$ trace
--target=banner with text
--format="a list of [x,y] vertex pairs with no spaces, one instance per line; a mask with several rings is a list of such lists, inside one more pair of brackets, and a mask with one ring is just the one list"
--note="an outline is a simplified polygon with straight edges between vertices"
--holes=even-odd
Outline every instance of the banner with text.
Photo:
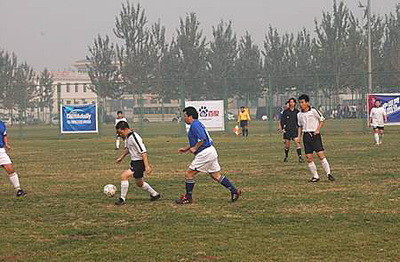
[[367,102],[368,108],[368,117],[370,114],[371,110],[374,106],[376,100],[381,100],[382,107],[383,107],[386,112],[388,120],[388,122],[384,125],[400,125],[400,93],[388,94],[381,94],[377,93],[379,94],[368,94],[368,104]]
[[[214,101],[185,101],[185,107],[192,106],[198,111],[199,115],[199,121],[206,127],[208,131],[225,131],[224,120],[224,100],[216,100]],[[189,127],[187,124],[187,130]]]
[[87,105],[61,105],[61,117],[60,115],[61,123],[61,133],[97,133],[98,129],[97,104],[89,104]]

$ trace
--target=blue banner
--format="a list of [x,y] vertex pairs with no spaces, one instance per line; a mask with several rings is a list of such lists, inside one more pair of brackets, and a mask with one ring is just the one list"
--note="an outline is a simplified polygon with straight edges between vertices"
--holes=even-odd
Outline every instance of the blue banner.
[[400,94],[396,93],[394,94],[369,94],[368,97],[368,113],[370,113],[372,108],[374,107],[374,105],[375,101],[379,99],[382,103],[382,107],[383,107],[387,115],[388,120],[387,125],[400,125]]
[[61,105],[61,133],[97,133],[98,131],[97,104],[90,104],[86,105]]

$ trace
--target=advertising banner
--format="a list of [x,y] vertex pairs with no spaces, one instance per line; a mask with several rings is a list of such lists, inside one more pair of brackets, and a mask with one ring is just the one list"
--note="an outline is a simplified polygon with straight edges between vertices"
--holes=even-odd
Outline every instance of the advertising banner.
[[[214,101],[185,101],[185,107],[192,106],[198,111],[199,115],[199,121],[206,127],[208,131],[225,131],[224,120],[224,104],[223,100],[216,100]],[[189,127],[187,124],[187,130]]]
[[98,133],[98,121],[97,104],[89,104],[87,105],[61,105],[61,111],[60,109],[61,115],[60,117],[61,121],[61,133]]
[[368,94],[367,100],[368,110],[368,117],[370,114],[371,110],[374,106],[374,104],[377,99],[381,100],[382,104],[382,106],[386,112],[388,120],[388,122],[384,124],[387,125],[400,125],[400,93],[388,94],[381,94],[377,93],[379,94]]

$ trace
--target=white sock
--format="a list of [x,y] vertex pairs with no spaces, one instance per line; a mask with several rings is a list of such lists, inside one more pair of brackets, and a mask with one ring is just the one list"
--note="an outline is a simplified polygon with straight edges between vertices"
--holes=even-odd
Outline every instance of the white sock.
[[383,143],[382,142],[383,136],[383,134],[379,134],[379,144]]
[[116,139],[116,148],[119,149],[120,145],[120,140],[118,139]]
[[148,183],[144,182],[143,183],[142,189],[149,192],[151,195],[152,196],[156,196],[158,194]]
[[310,171],[314,178],[319,178],[319,176],[317,172],[317,168],[314,162],[310,162],[312,163],[308,163],[308,166]]
[[9,179],[12,184],[13,184],[14,188],[18,190],[21,189],[20,186],[18,174],[15,172],[11,175],[9,175]]
[[375,142],[378,144],[379,144],[379,135],[380,134],[376,133],[374,135]]
[[125,201],[129,186],[129,182],[128,180],[124,180],[122,181],[121,182],[121,198]]
[[321,162],[322,166],[325,171],[327,175],[330,174],[331,170],[330,172],[330,166],[326,158],[324,158]]

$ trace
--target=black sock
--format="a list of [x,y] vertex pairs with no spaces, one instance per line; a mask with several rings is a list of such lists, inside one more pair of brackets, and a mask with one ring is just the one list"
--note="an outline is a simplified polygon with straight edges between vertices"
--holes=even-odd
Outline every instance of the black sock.
[[242,136],[245,136],[245,129],[242,129]]
[[289,148],[286,148],[285,146],[285,158],[288,158]]
[[246,129],[246,138],[248,135],[248,129]]
[[299,148],[298,147],[297,152],[299,158],[302,157],[301,148]]

